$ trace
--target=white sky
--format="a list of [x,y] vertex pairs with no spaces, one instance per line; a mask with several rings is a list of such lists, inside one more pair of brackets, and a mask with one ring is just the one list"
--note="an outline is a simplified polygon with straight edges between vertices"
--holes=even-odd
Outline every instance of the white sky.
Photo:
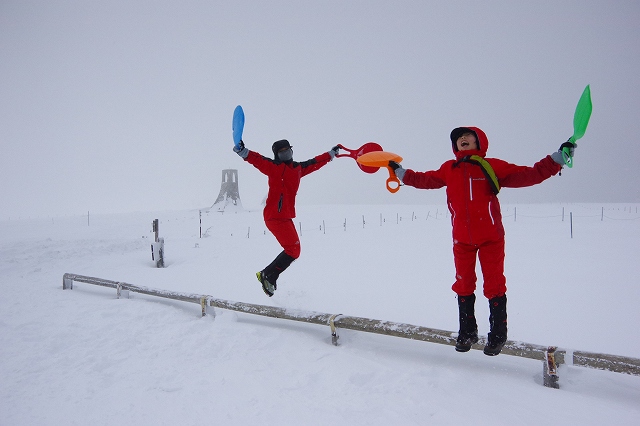
[[[187,209],[211,206],[219,193],[222,168],[238,168],[241,198],[245,207],[257,206],[266,193],[266,178],[232,152],[231,120],[234,107],[241,103],[246,113],[244,140],[248,147],[267,155],[274,140],[286,138],[294,145],[295,160],[305,160],[340,143],[353,149],[371,140],[404,157],[403,166],[422,171],[436,168],[452,156],[448,135],[454,126],[475,125],[486,131],[491,144],[488,155],[528,166],[558,148],[572,133],[573,110],[585,86],[591,84],[594,107],[590,125],[576,152],[575,167],[535,188],[502,190],[502,202],[639,202],[640,114],[640,2],[634,1],[538,1],[525,3],[508,1],[143,1],[0,1],[0,218],[164,209]],[[385,190],[386,170],[370,175],[361,172],[352,160],[343,157],[303,180],[298,203],[437,203],[445,201],[444,191],[422,191],[407,187],[392,195]]]

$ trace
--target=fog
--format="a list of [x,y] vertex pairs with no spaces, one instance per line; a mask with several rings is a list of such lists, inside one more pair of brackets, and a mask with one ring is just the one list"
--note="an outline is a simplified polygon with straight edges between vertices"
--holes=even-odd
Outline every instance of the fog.
[[[286,137],[294,147],[294,159],[302,161],[328,150],[338,142],[353,149],[371,140],[404,157],[403,166],[421,171],[433,169],[452,157],[448,133],[457,126],[479,126],[490,139],[489,156],[528,166],[555,150],[573,134],[573,112],[584,87],[590,83],[594,110],[585,136],[578,143],[574,167],[534,188],[502,190],[502,202],[640,202],[637,163],[640,108],[640,4],[636,1],[537,1],[530,5],[504,1],[321,1],[55,1],[3,0],[0,4],[0,220],[29,217],[210,207],[219,193],[222,169],[238,169],[240,193],[244,207],[257,206],[266,194],[266,178],[232,152],[231,118],[235,105],[242,105],[246,115],[244,138],[247,147],[269,156],[272,142]],[[404,187],[394,195],[385,190],[386,171],[365,175],[350,158],[340,158],[302,181],[298,204],[387,203],[445,203],[444,190],[424,191]]]

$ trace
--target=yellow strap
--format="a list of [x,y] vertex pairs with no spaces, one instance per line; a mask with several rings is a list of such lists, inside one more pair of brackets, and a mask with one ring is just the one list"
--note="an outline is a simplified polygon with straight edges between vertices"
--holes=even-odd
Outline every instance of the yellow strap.
[[477,155],[471,155],[470,159],[478,163],[489,181],[491,187],[494,194],[496,195],[500,192],[500,187],[497,176],[496,176],[494,171],[490,164],[483,158]]

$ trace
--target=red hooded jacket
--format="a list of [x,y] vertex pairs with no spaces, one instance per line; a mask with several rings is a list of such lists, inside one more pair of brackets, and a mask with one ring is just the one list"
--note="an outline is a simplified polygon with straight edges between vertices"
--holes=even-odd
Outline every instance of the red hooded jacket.
[[515,165],[496,158],[485,158],[489,143],[485,133],[477,127],[467,127],[476,133],[479,150],[458,151],[453,140],[455,160],[446,161],[437,171],[417,172],[407,169],[403,178],[403,184],[422,189],[436,189],[446,186],[448,207],[452,216],[453,236],[454,242],[480,245],[485,242],[498,240],[504,237],[504,231],[499,202],[479,165],[467,162],[459,161],[464,157],[474,155],[482,157],[491,165],[501,187],[523,187],[535,185],[558,173],[562,168],[548,155],[531,167]]
[[287,163],[267,158],[254,151],[249,151],[246,161],[268,177],[268,193],[263,214],[265,220],[274,219],[291,219],[296,217],[295,206],[295,201],[301,178],[319,169],[331,161],[331,157],[329,153],[324,153],[306,161],[300,163],[292,161]]

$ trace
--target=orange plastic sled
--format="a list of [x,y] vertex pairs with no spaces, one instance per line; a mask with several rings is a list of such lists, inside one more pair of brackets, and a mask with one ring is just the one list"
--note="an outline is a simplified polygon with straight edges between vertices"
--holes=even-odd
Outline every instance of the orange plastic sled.
[[357,158],[357,162],[365,166],[372,167],[386,167],[389,172],[389,177],[386,181],[386,187],[389,192],[394,193],[398,191],[400,187],[400,182],[396,176],[394,170],[388,166],[389,161],[401,162],[404,158],[394,153],[383,151],[375,151],[364,154]]

